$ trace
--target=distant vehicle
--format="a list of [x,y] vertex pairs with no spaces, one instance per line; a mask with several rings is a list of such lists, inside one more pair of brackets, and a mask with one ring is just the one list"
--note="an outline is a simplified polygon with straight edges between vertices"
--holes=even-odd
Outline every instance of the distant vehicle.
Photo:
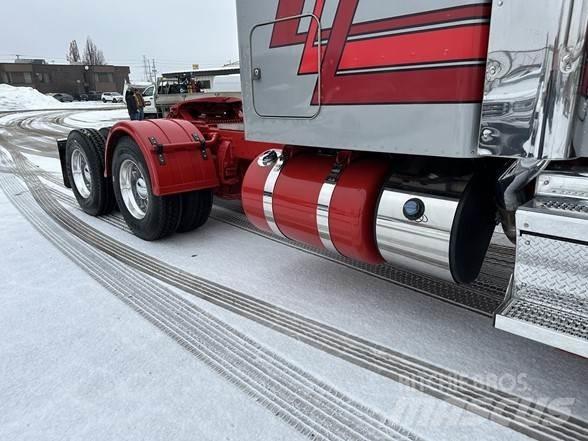
[[118,103],[122,103],[124,100],[123,96],[120,93],[116,92],[104,92],[101,97],[102,102],[106,103],[107,102]]
[[226,97],[241,98],[241,84],[240,82],[239,67],[229,68],[209,69],[205,71],[200,71],[173,73],[165,74],[158,79],[155,97],[155,104],[157,113],[159,117],[166,117],[169,113],[172,107],[177,104],[199,98],[216,97]]
[[215,96],[224,96],[224,94],[234,94],[237,98],[241,92],[241,81],[240,74],[233,74],[229,75],[221,75],[214,78],[214,82],[212,87],[207,91],[210,93],[215,94]]
[[51,94],[47,94],[47,95],[52,97],[57,100],[61,102],[72,102],[74,101],[74,97],[68,94],[64,93],[49,93]]
[[90,91],[87,93],[88,99],[88,101],[100,101],[102,97],[102,93],[95,91]]
[[151,83],[125,83],[123,91],[123,97],[126,96],[126,93],[129,88],[132,88],[139,91],[142,95],[145,102],[144,114],[146,118],[157,118],[157,111],[155,103],[155,85]]

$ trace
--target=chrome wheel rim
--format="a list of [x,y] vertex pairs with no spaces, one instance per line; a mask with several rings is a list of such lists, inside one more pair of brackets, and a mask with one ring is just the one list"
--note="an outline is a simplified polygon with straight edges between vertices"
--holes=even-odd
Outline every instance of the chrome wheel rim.
[[119,182],[122,199],[127,209],[133,217],[139,220],[143,219],[146,215],[149,204],[149,194],[147,188],[147,183],[140,168],[137,163],[129,159],[125,159],[121,165],[119,173]]
[[84,152],[79,147],[75,147],[71,156],[71,165],[74,184],[78,192],[82,198],[87,199],[91,195],[92,185],[92,180],[87,158]]

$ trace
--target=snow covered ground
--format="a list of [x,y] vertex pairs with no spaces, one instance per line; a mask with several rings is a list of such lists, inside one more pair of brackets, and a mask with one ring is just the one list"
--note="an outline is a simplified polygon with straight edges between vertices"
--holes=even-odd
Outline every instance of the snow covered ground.
[[64,119],[64,124],[73,127],[100,128],[111,125],[115,122],[121,120],[128,120],[129,116],[126,109],[122,109],[118,110],[102,110],[81,112],[77,112]]
[[[156,243],[144,243],[128,233],[118,214],[94,219],[76,209],[70,192],[60,185],[54,141],[73,126],[106,126],[124,116],[119,112],[79,112],[71,109],[0,117],[0,439],[19,440],[96,439],[202,440],[391,439],[448,440],[527,440],[543,434],[547,439],[588,439],[587,361],[493,329],[491,318],[418,293],[369,274],[237,227],[231,219],[238,214],[224,206],[216,206],[211,220],[203,229]],[[564,416],[546,420],[546,405]],[[25,174],[13,174],[15,164],[24,167]]]
[[35,89],[28,87],[16,87],[5,84],[0,84],[0,112],[17,111],[22,111],[54,109],[96,108],[113,108],[112,103],[92,102],[84,102],[62,103],[51,97],[43,94]]

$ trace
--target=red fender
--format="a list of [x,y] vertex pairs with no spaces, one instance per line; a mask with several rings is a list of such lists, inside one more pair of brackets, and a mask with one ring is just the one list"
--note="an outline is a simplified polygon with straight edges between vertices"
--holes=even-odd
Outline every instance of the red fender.
[[[122,137],[129,136],[134,140],[141,150],[146,162],[151,180],[153,193],[158,196],[162,196],[198,190],[215,188],[219,186],[219,181],[216,170],[214,158],[207,146],[204,159],[201,143],[195,141],[194,134],[200,139],[205,139],[202,134],[192,123],[182,120],[164,119],[139,121],[122,121],[113,126],[109,133],[106,145],[105,160],[105,177],[111,176],[113,154],[118,142]],[[163,147],[163,163],[156,149],[151,141],[152,137]]]

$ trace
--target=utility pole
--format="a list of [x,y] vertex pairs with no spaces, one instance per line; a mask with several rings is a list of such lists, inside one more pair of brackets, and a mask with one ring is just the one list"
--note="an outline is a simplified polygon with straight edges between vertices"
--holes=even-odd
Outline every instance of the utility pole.
[[157,79],[157,71],[158,73],[156,66],[155,59],[152,59],[152,83],[156,83]]
[[144,55],[143,55],[144,75],[145,82],[146,81],[151,81],[151,73],[150,64],[146,56]]

